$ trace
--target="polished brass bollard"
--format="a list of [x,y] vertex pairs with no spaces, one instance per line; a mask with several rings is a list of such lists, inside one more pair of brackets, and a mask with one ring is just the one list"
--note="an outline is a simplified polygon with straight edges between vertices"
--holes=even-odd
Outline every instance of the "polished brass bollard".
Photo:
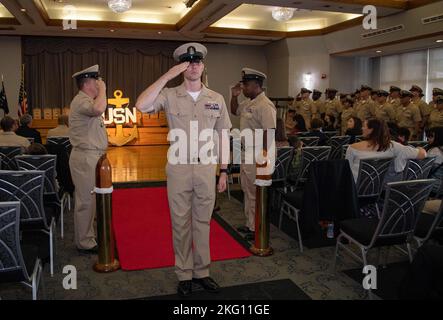
[[112,169],[105,153],[99,160],[96,167],[96,187],[94,191],[96,196],[97,220],[98,259],[98,261],[93,267],[96,272],[104,273],[116,271],[120,268],[120,264],[115,255],[115,244],[113,227],[112,222],[112,194],[113,190],[112,181]]
[[[268,256],[273,254],[273,250],[270,246],[269,240],[270,230],[270,225],[269,216],[267,208],[267,191],[268,187],[272,182],[272,175],[258,175],[257,173],[255,182],[256,186],[256,192],[255,215],[255,242],[253,246],[251,246],[250,250],[254,255],[261,256]],[[257,163],[257,168],[265,167],[269,164],[266,162],[262,164]]]

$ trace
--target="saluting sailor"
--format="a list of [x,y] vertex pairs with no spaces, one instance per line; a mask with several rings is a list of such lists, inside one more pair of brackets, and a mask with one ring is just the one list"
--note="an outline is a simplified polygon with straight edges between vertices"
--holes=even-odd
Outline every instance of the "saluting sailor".
[[[166,167],[167,181],[167,191],[173,230],[173,243],[175,255],[175,268],[179,283],[177,291],[180,296],[189,296],[192,292],[192,282],[198,283],[206,290],[212,292],[219,292],[219,286],[209,275],[209,269],[211,261],[209,243],[210,222],[215,202],[216,163],[207,163],[196,154],[186,154],[185,163],[174,164],[168,154],[168,162]],[[207,88],[201,81],[204,65],[203,61],[207,53],[207,48],[198,43],[187,43],[177,48],[172,56],[181,63],[173,67],[150,86],[138,97],[136,107],[142,112],[150,113],[165,110],[170,130],[183,130],[188,138],[192,131],[198,129],[197,138],[203,130],[216,130],[220,139],[224,130],[228,136],[231,123],[226,105],[223,96]],[[222,192],[226,189],[227,163],[221,164],[218,192]],[[181,74],[185,75],[184,80],[180,86],[173,88],[164,88],[166,84]],[[189,144],[199,149],[206,143],[195,138]],[[213,141],[216,145],[220,141]]]

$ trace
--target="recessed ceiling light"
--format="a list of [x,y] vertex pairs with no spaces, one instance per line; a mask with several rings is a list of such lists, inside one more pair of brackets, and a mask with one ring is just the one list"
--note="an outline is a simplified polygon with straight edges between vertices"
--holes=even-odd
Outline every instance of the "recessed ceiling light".
[[111,32],[115,32],[115,30],[113,29],[108,30]]
[[442,43],[443,41],[442,39],[440,39],[435,41],[438,43]]
[[160,31],[156,32],[160,35],[163,33]]
[[376,53],[382,53],[382,51],[381,50],[377,50]]
[[26,9],[25,8],[21,8],[20,11],[22,12],[26,12]]

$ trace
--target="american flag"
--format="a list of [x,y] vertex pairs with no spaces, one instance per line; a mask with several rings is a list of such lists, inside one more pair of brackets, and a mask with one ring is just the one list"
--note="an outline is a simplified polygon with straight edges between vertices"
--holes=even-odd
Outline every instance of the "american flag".
[[27,100],[27,95],[24,86],[24,64],[22,67],[22,75],[19,93],[18,110],[18,116],[20,117],[27,113],[28,109]]

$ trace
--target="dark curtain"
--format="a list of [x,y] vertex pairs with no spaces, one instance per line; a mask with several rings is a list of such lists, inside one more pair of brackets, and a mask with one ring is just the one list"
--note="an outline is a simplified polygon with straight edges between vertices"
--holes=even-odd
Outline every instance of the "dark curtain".
[[[172,57],[172,52],[181,44],[177,42],[108,39],[35,37],[23,37],[23,46],[25,69],[25,81],[28,98],[28,108],[58,108],[69,107],[71,101],[78,91],[72,74],[96,64],[100,65],[100,73],[107,86],[107,94],[108,98],[112,97],[115,90],[119,89],[123,91],[123,95],[130,98],[130,105],[134,105],[138,95],[176,63]],[[182,78],[178,77],[167,84],[168,87],[177,86]]]

